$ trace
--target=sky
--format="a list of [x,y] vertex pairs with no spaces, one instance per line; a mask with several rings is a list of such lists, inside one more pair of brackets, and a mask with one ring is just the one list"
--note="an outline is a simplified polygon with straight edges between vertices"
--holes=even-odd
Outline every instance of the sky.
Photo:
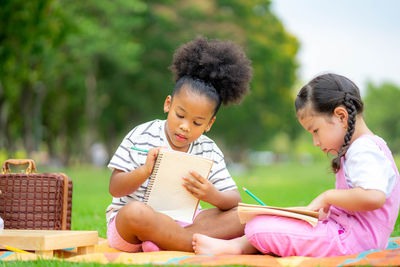
[[384,82],[391,82],[400,87],[400,0],[272,0],[271,8],[281,21],[288,32],[297,37],[300,43],[300,47],[297,57],[299,64],[298,76],[302,82],[307,82],[320,73],[333,72],[348,77],[356,83],[363,93],[368,81],[378,85]]

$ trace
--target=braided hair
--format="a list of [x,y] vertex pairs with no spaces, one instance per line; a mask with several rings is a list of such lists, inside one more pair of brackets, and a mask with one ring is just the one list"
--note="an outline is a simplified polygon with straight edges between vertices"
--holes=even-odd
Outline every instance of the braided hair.
[[217,103],[214,112],[215,116],[221,104],[239,103],[243,98],[245,94],[249,92],[249,83],[252,78],[252,68],[250,65],[251,61],[246,56],[242,49],[232,42],[215,40],[209,41],[204,37],[200,36],[194,40],[187,43],[178,48],[174,54],[172,65],[169,67],[174,75],[175,86],[172,95],[172,97],[180,91],[183,85],[187,85],[193,91],[205,95]]
[[336,107],[341,106],[345,107],[348,113],[348,125],[343,144],[338,153],[337,157],[332,160],[332,168],[335,173],[339,171],[341,167],[341,159],[346,153],[354,133],[357,114],[361,114],[363,111],[363,103],[361,99],[360,92],[358,88],[352,81],[345,77],[337,74],[328,73],[318,76],[312,80],[301,89],[295,101],[296,113],[308,104],[311,104],[312,109],[321,114],[332,115]]

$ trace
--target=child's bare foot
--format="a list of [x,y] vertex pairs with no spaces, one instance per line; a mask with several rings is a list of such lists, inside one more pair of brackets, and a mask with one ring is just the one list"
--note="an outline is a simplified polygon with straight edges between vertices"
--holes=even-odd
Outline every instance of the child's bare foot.
[[217,255],[237,255],[242,254],[242,250],[239,243],[238,244],[237,239],[227,240],[212,238],[205,235],[199,234],[194,234],[192,243],[194,252],[197,254],[206,255],[210,254]]

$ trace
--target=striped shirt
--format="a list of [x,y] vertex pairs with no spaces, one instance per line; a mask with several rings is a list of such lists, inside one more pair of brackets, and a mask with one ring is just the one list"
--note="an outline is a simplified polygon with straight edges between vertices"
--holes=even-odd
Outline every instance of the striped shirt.
[[[148,150],[152,148],[162,146],[171,148],[165,134],[165,120],[155,120],[140,125],[136,127],[127,134],[113,156],[108,166],[111,170],[116,169],[121,170],[125,172],[129,172],[145,164],[147,153],[129,149],[133,146]],[[214,161],[208,180],[220,191],[224,191],[236,189],[237,187],[234,181],[231,177],[226,167],[223,153],[211,139],[202,134],[198,139],[191,143],[187,153],[208,158]],[[144,201],[144,197],[148,184],[148,178],[137,190],[128,195],[121,197],[114,197],[111,204],[107,208],[106,213],[107,223],[116,216],[118,210],[126,204],[132,201]]]

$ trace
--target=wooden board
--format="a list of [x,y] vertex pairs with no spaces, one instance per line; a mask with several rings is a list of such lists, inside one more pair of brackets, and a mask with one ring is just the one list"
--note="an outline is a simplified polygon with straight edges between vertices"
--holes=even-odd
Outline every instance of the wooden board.
[[78,248],[78,254],[86,254],[94,251],[94,247],[98,242],[98,235],[97,231],[83,231],[61,230],[0,230],[0,244],[24,250],[31,251],[47,255],[52,254],[54,250],[69,248]]

